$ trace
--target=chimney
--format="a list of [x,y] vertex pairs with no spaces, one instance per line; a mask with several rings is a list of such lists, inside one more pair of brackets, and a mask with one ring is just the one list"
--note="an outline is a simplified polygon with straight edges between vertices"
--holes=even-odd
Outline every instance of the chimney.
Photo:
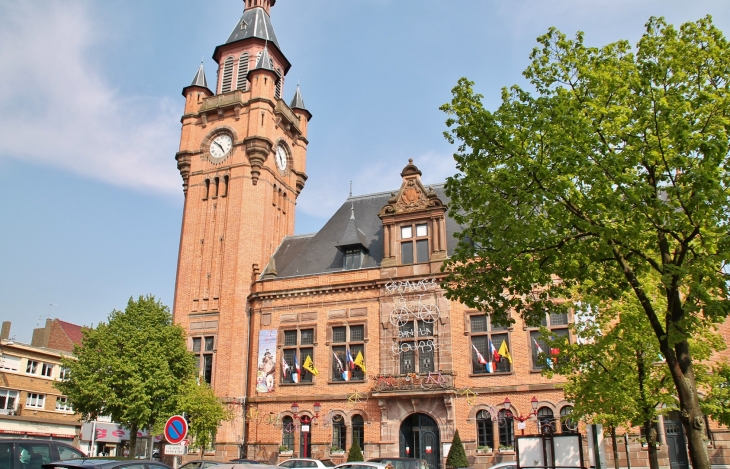
[[2,324],[2,328],[0,332],[0,338],[1,340],[5,340],[9,339],[11,325],[11,321],[4,321]]

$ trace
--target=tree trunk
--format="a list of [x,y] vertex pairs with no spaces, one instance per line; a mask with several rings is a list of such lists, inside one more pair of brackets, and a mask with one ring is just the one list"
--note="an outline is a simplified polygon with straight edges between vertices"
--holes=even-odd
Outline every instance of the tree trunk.
[[619,454],[617,445],[616,430],[612,425],[608,427],[610,433],[613,449],[614,469],[620,469],[619,462]]
[[655,426],[655,421],[650,420],[643,423],[644,434],[646,435],[648,453],[650,469],[659,469],[658,457],[656,445],[657,439],[657,434]]
[[129,455],[132,459],[136,457],[136,447],[138,428],[137,424],[133,424],[130,428],[130,438],[129,445],[130,443]]

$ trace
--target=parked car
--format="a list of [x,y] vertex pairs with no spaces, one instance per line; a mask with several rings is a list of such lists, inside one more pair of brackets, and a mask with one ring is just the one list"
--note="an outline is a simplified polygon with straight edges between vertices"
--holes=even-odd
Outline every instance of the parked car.
[[316,469],[331,468],[336,466],[334,462],[328,459],[322,460],[303,458],[292,458],[278,464],[279,467],[283,467],[291,469]]
[[243,464],[254,464],[258,465],[265,464],[267,463],[259,461],[248,459],[236,459],[229,461],[230,463]]
[[489,467],[489,469],[517,469],[517,463],[514,461],[509,461],[505,462],[502,462]]
[[56,440],[4,438],[0,440],[0,469],[41,469],[42,464],[54,461],[86,458],[85,454],[78,449],[68,444]]
[[75,459],[64,461],[59,461],[43,464],[41,469],[172,469],[170,466],[154,460],[137,460],[126,458],[92,458],[90,459]]
[[427,461],[423,459],[411,458],[389,457],[383,457],[381,458],[373,458],[368,460],[368,462],[375,462],[387,465],[391,465],[393,469],[431,469]]
[[385,464],[377,462],[366,462],[360,461],[358,462],[348,462],[337,465],[334,469],[388,469],[388,466]]
[[179,467],[179,469],[206,469],[216,465],[225,464],[231,464],[228,462],[223,461],[207,460],[192,460]]

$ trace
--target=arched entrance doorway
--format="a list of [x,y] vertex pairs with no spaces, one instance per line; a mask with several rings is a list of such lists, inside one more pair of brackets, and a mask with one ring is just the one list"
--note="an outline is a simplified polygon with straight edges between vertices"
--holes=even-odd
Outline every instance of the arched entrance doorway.
[[435,421],[430,417],[424,414],[413,414],[404,420],[400,427],[400,457],[408,457],[421,459],[425,459],[431,468],[439,468],[441,463],[439,429]]

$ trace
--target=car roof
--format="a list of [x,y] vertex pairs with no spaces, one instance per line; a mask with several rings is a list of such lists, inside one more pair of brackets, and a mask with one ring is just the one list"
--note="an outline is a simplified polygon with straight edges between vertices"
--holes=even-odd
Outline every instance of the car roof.
[[368,459],[368,462],[377,462],[382,460],[409,461],[422,461],[422,459],[415,458],[395,457],[380,457],[378,458],[374,458]]
[[386,464],[380,463],[381,462],[363,461],[350,461],[352,462],[347,462],[339,464],[335,466],[336,468],[341,466],[350,465],[364,465],[379,468],[387,468]]
[[169,467],[171,467],[158,461],[130,458],[88,458],[86,459],[75,459],[53,462],[41,465],[45,469],[52,469],[56,467],[73,468],[105,467],[112,465],[117,465],[123,463],[147,463]]

